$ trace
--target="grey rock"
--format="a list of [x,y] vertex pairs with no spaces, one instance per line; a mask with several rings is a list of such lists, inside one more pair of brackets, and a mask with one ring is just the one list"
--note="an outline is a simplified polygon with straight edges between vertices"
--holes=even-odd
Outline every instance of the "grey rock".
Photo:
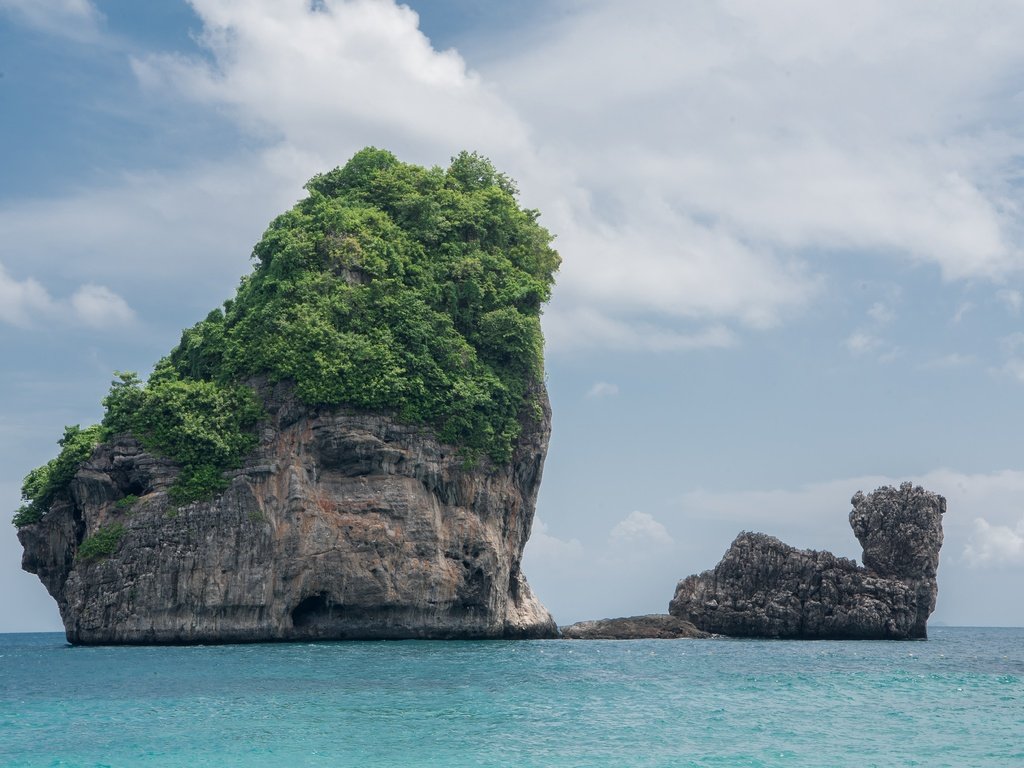
[[[313,639],[557,637],[556,624],[530,589],[520,569],[523,548],[529,536],[550,432],[550,409],[544,389],[537,390],[543,416],[525,415],[511,464],[497,467],[484,459],[471,468],[452,447],[440,443],[429,429],[400,422],[388,415],[347,411],[317,412],[298,403],[286,385],[262,388],[270,417],[262,429],[259,447],[218,498],[174,508],[166,495],[179,470],[170,461],[148,454],[127,434],[99,447],[76,474],[67,497],[56,502],[38,523],[20,528],[24,569],[38,575],[58,604],[69,641],[76,644],[215,643]],[[126,529],[116,552],[95,562],[75,556],[83,539],[114,522]],[[126,494],[140,497],[128,510],[116,505]]]
[[613,639],[617,640],[650,639],[705,638],[710,635],[698,629],[690,622],[664,613],[620,618],[585,621],[561,628],[561,636],[566,639]]
[[850,524],[863,547],[863,567],[831,553],[796,549],[766,534],[741,532],[715,569],[679,581],[669,612],[707,632],[742,637],[821,639],[926,639],[928,618],[934,609],[937,593],[936,577],[946,502],[942,496],[904,482],[899,488],[883,487],[868,495],[859,492],[853,497]]

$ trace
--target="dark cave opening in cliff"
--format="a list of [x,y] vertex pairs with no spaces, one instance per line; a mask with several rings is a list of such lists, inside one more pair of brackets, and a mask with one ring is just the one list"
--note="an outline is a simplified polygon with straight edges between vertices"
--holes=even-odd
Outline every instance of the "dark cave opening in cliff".
[[325,592],[305,598],[292,610],[291,615],[293,626],[297,628],[313,626],[323,624],[335,616],[338,612],[338,607],[331,602]]

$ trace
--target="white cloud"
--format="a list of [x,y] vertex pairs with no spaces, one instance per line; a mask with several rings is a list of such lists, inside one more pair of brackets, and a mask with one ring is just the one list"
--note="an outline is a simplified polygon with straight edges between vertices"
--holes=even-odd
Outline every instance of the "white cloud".
[[[896,314],[889,304],[879,301],[874,303],[867,309],[866,314],[869,320],[868,329],[863,328],[856,331],[846,338],[844,345],[851,354],[858,356],[877,352],[877,361],[881,363],[889,363],[902,355],[902,350],[897,346],[888,343],[878,334],[883,327],[888,325],[896,318]],[[900,291],[899,287],[890,286],[887,292],[894,297],[899,297]]]
[[852,333],[845,341],[844,344],[851,353],[858,355],[864,354],[878,349],[882,343],[881,339],[866,332],[860,331]]
[[951,319],[952,324],[958,324],[962,323],[967,314],[974,309],[974,304],[971,302],[965,302],[960,304]]
[[[483,68],[521,109],[552,156],[560,157],[597,206],[595,220],[621,226],[656,201],[729,240],[743,243],[769,266],[771,253],[824,249],[831,252],[868,250],[938,267],[946,278],[996,277],[1021,269],[1024,259],[1016,243],[1021,221],[1010,194],[1012,159],[1020,153],[1019,107],[1011,84],[1024,56],[1015,41],[1024,25],[1024,8],[1013,2],[993,2],[990,15],[973,13],[955,2],[932,3],[927,8],[874,1],[841,9],[813,2],[773,4],[734,0],[696,5],[652,0],[641,15],[625,4],[607,1],[576,4],[534,44],[517,40],[517,51]],[[653,257],[670,266],[685,259],[659,227],[647,240],[660,241]],[[742,281],[741,272],[725,268],[713,273]]]
[[726,229],[701,223],[692,215],[676,210],[665,201],[637,190],[628,202],[616,201],[618,223],[611,223],[590,207],[567,211],[558,204],[551,206],[559,246],[565,256],[559,285],[563,300],[624,318],[641,313],[658,315],[663,324],[674,318],[723,321],[735,320],[751,328],[769,328],[819,293],[820,283],[801,262],[779,258],[770,246],[753,247]]
[[1002,372],[1019,382],[1024,383],[1024,359],[1017,357],[1012,357],[1007,360],[1002,369]]
[[958,368],[970,365],[975,362],[975,357],[968,355],[964,355],[957,353],[952,353],[935,358],[925,363],[923,367],[941,369]]
[[248,255],[269,221],[302,194],[301,185],[318,166],[306,156],[283,151],[234,158],[228,162],[166,174],[144,172],[123,177],[118,185],[75,192],[59,198],[13,202],[0,207],[0,230],[4,231],[9,263],[24,270],[55,273],[79,282],[130,281],[139,286],[186,284],[194,287],[196,271],[201,269],[207,281],[223,281],[228,289],[249,266]]
[[42,285],[31,277],[18,281],[10,276],[0,263],[0,320],[19,327],[26,328],[43,325],[55,320],[67,323],[81,323],[94,328],[102,328],[134,320],[134,312],[122,298],[106,287],[93,284],[82,285],[68,300],[55,300]]
[[533,523],[532,531],[528,544],[529,557],[533,561],[549,566],[568,566],[579,560],[583,556],[584,550],[582,543],[577,538],[565,539],[558,538],[549,532],[549,527],[540,517],[536,517]]
[[666,527],[653,518],[650,514],[638,511],[633,511],[625,518],[617,523],[610,531],[609,540],[612,545],[639,546],[671,546],[674,542]]
[[1007,525],[992,525],[986,519],[978,517],[974,522],[974,530],[964,549],[964,558],[973,567],[1004,564],[1024,564],[1024,518],[1013,528]]
[[1024,357],[1019,353],[1024,346],[1024,333],[1020,332],[1015,332],[1004,337],[999,341],[1007,357],[1006,361],[1000,371],[1024,384]]
[[19,281],[10,276],[2,264],[0,264],[0,320],[21,327],[28,327],[41,316],[50,314],[54,309],[54,303],[48,292],[36,280],[29,278]]
[[578,307],[567,310],[561,309],[563,302],[559,300],[545,312],[543,321],[546,343],[549,350],[607,348],[623,350],[660,352],[732,347],[737,343],[736,335],[729,329],[721,325],[714,325],[693,331],[676,330],[663,324],[647,321],[615,318],[586,307]]
[[[642,336],[641,348],[680,349],[723,345],[732,335],[719,325],[731,319],[753,328],[773,326],[815,294],[819,281],[799,262],[762,243],[753,248],[727,229],[704,220],[700,211],[680,210],[658,190],[644,198],[626,177],[622,197],[608,195],[606,185],[593,185],[572,151],[576,138],[562,128],[539,143],[529,138],[537,115],[512,106],[498,94],[510,83],[489,83],[468,68],[457,52],[435,52],[417,27],[416,13],[387,2],[327,2],[315,13],[305,1],[235,3],[224,0],[197,0],[193,5],[205,24],[201,39],[213,60],[163,56],[137,60],[134,65],[140,80],[154,88],[172,87],[192,98],[231,110],[243,128],[331,166],[367,143],[389,146],[410,159],[434,163],[465,147],[481,149],[522,182],[525,202],[546,212],[543,221],[557,233],[564,260],[560,284],[561,301],[569,315],[590,314],[601,318],[582,333],[563,334],[557,346],[631,346]],[[719,326],[693,333],[678,330],[676,319],[714,320]]]
[[[74,225],[45,227],[44,241],[82,230],[97,258],[123,264],[128,254],[167,273],[246,252],[270,217],[298,195],[301,182],[368,144],[389,147],[405,159],[433,165],[464,148],[479,149],[521,182],[524,204],[542,209],[564,259],[556,300],[545,320],[553,350],[602,347],[671,351],[731,346],[739,333],[776,326],[821,296],[831,254],[871,253],[934,266],[948,279],[1002,278],[1022,268],[1022,217],[1007,170],[1024,150],[1019,129],[1021,102],[1011,97],[1012,75],[1023,67],[1024,6],[991,0],[991,13],[972,13],[953,1],[930,4],[928,10],[874,1],[836,10],[795,0],[775,9],[747,0],[726,0],[698,5],[652,0],[641,14],[613,0],[565,4],[543,29],[491,48],[470,66],[456,51],[434,51],[410,8],[382,0],[325,0],[314,8],[307,0],[194,0],[206,56],[161,55],[138,58],[132,63],[141,83],[160,93],[176,93],[229,115],[263,147],[261,155],[179,172],[175,178],[127,179],[121,188],[35,206],[38,216],[22,219],[27,203],[0,217],[32,242],[20,220]],[[61,15],[96,16],[84,0],[53,3]],[[882,303],[868,311],[878,324],[889,322],[892,309]],[[195,189],[187,179],[215,180],[221,189]],[[2,0],[19,13],[42,5]],[[148,257],[147,251],[174,252],[178,258]],[[42,243],[31,256],[51,259]],[[853,352],[871,339],[850,338]]]
[[128,323],[135,319],[135,313],[122,298],[104,286],[88,284],[78,289],[70,298],[70,304],[77,318],[89,326],[96,328],[109,327],[113,325]]
[[509,151],[525,143],[525,125],[466,64],[455,50],[436,52],[418,27],[418,15],[408,7],[390,2],[326,0],[315,10],[307,0],[192,0],[192,6],[204,25],[199,41],[212,57],[153,56],[133,62],[141,82],[157,89],[169,85],[189,97],[231,110],[243,128],[336,164],[367,143],[388,147],[397,143],[411,150],[415,160],[437,162],[486,138],[489,151]]
[[1014,332],[1004,337],[1000,340],[1001,346],[1009,353],[1013,353],[1024,347],[1024,332]]
[[673,540],[666,528],[649,514],[634,512],[613,526],[607,537],[592,536],[599,532],[591,525],[585,547],[577,539],[563,540],[552,536],[539,518],[535,521],[533,534],[524,551],[523,567],[534,588],[561,622],[571,622],[589,618],[665,611],[676,580],[682,575]]
[[615,396],[619,395],[619,389],[618,385],[612,383],[601,381],[597,381],[593,385],[586,394],[586,397],[594,399]]
[[965,473],[947,469],[939,469],[917,476],[895,478],[882,475],[864,476],[810,484],[793,489],[784,489],[729,492],[693,491],[680,498],[680,506],[692,522],[727,522],[738,528],[763,530],[786,539],[779,532],[797,532],[806,538],[804,542],[788,542],[800,546],[826,548],[848,556],[859,556],[859,547],[848,525],[849,500],[856,491],[870,492],[881,486],[911,481],[946,497],[944,564],[952,555],[953,561],[962,557],[975,566],[996,563],[995,553],[1013,551],[1014,538],[1005,531],[1015,531],[1014,535],[1024,535],[1020,501],[1024,496],[1024,470],[1005,470],[988,473]]
[[996,293],[997,298],[1007,309],[1012,315],[1018,315],[1024,303],[1024,293],[1018,290],[1004,289]]
[[809,484],[795,488],[723,492],[697,490],[686,493],[679,500],[680,513],[693,525],[716,531],[720,541],[709,547],[701,567],[711,568],[739,530],[755,530],[771,534],[794,546],[803,548],[826,549],[847,557],[859,557],[860,548],[848,525],[849,500],[858,489],[868,492],[882,486],[899,482],[883,476],[864,476]]
[[895,346],[891,346],[879,356],[878,355],[877,361],[884,364],[889,363],[902,357],[904,353],[901,347]]
[[867,311],[868,316],[878,325],[886,325],[893,321],[896,316],[892,308],[881,302],[876,302]]
[[82,41],[94,39],[98,33],[98,27],[101,15],[89,0],[0,0],[0,12],[7,12],[26,25],[47,33]]
[[[675,583],[680,576],[678,558],[667,530],[650,516],[635,512],[615,526],[611,535],[605,538],[588,539],[585,545],[575,538],[563,539],[554,536],[540,518],[535,518],[532,535],[524,551],[523,568],[536,592],[562,623],[609,616],[665,612]],[[598,533],[591,525],[590,533]]]

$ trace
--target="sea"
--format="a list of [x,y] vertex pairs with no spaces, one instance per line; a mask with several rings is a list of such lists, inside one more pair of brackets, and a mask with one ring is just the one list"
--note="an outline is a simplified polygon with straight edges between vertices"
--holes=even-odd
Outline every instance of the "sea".
[[775,641],[730,639],[626,641],[341,642],[183,647],[69,647],[61,634],[0,634],[0,767],[310,766],[616,766],[858,766],[1024,766],[1024,629],[935,627],[926,642]]

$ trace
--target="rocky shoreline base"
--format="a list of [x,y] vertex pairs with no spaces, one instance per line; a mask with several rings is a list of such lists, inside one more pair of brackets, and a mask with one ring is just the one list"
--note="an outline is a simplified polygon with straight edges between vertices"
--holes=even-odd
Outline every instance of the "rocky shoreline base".
[[630,617],[584,621],[560,628],[561,638],[566,639],[593,640],[598,639],[656,639],[707,638],[710,634],[700,630],[690,622],[667,614],[651,614]]

